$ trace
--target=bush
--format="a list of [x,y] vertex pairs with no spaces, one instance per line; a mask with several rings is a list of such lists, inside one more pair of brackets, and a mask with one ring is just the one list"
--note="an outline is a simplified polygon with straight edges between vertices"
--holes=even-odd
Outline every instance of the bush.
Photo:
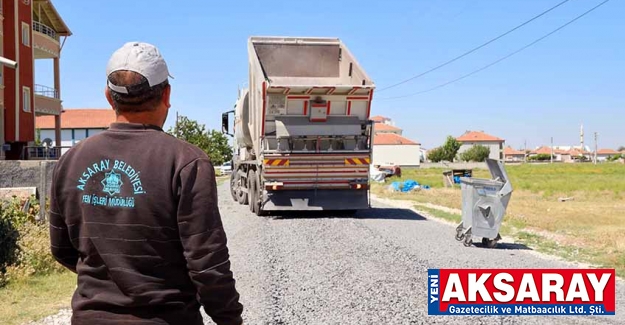
[[7,268],[6,278],[8,282],[12,279],[22,279],[34,275],[46,275],[51,273],[64,271],[64,267],[55,260],[50,251],[50,241],[48,224],[43,222],[38,222],[34,223],[27,223],[19,228],[18,252],[16,262]]
[[551,155],[549,154],[540,154],[533,156],[529,157],[529,160],[534,161],[544,161],[551,160]]
[[63,267],[54,259],[50,252],[49,227],[47,221],[36,221],[40,206],[35,197],[31,197],[28,208],[24,209],[26,200],[17,198],[3,203],[0,209],[0,287],[4,286],[8,281],[27,277],[36,274],[48,274],[52,272],[62,271]]
[[483,162],[489,157],[490,153],[490,148],[478,144],[473,146],[469,149],[461,154],[460,155],[460,160],[467,162]]
[[461,143],[457,141],[454,137],[448,136],[443,146],[432,149],[428,152],[428,159],[433,162],[437,162],[446,161],[453,162],[457,154],[457,153],[461,146]]
[[436,163],[441,161],[444,160],[444,155],[443,151],[441,147],[437,147],[428,151],[427,156],[428,160],[429,160]]
[[0,212],[0,288],[6,284],[5,274],[8,266],[12,265],[16,262],[17,256],[17,250],[18,246],[17,243],[19,236],[19,234],[17,230],[9,220],[4,218],[2,213],[3,209]]

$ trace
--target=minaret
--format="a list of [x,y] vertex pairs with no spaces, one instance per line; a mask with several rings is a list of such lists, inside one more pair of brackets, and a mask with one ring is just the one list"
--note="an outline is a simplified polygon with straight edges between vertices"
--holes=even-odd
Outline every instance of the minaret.
[[585,151],[584,142],[584,136],[583,125],[582,123],[580,130],[580,142],[581,148],[579,149],[583,152]]

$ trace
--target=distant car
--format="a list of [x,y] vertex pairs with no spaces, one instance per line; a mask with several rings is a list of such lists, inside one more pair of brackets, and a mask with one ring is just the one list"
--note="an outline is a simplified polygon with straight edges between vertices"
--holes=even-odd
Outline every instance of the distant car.
[[222,165],[217,167],[217,169],[221,172],[222,176],[224,174],[228,174],[232,172],[232,162],[228,161],[230,162],[226,162]]

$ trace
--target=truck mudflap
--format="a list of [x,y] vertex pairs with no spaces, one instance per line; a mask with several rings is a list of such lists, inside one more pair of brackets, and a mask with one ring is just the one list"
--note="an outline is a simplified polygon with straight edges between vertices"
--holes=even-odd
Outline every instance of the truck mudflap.
[[370,207],[369,202],[368,191],[364,190],[344,190],[340,189],[334,190],[292,190],[270,191],[264,191],[263,210],[268,211],[309,211],[332,210],[352,210],[367,209]]

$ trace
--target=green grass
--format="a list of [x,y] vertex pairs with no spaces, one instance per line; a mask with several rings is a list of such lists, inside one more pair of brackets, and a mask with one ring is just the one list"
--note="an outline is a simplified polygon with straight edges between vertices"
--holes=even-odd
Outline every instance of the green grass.
[[460,223],[461,219],[461,215],[456,214],[441,210],[420,205],[416,205],[416,209],[420,211],[425,212],[434,217],[455,223]]
[[4,325],[18,325],[27,322],[40,319],[50,315],[56,314],[61,308],[70,308],[71,298],[76,286],[76,275],[70,272],[64,272],[45,276],[36,276],[23,280],[11,282],[5,287],[0,290],[0,323]]
[[[625,271],[625,220],[625,165],[616,163],[607,163],[596,165],[589,163],[579,164],[563,164],[545,164],[505,165],[514,190],[501,229],[501,234],[515,236],[542,251],[563,257],[615,268],[622,275]],[[395,193],[386,190],[390,182],[383,184],[374,184],[372,190],[374,194],[392,199],[410,200],[419,205],[418,209],[440,218],[456,222],[460,218],[443,211],[436,212],[427,207],[422,207],[424,203],[460,210],[462,202],[461,192],[458,185],[454,188],[444,188],[443,183],[442,168],[420,169],[402,169],[402,180],[411,179],[423,184],[430,185],[433,189],[406,193]],[[490,178],[489,172],[484,169],[473,169],[473,178]],[[560,202],[559,197],[573,197],[572,201]],[[538,233],[546,236],[529,235]]]
[[[514,238],[516,243],[520,243],[532,248],[539,252],[559,257],[565,260],[570,261],[587,263],[607,268],[615,268],[617,276],[625,277],[625,252],[614,252],[610,254],[589,247],[583,248],[570,245],[563,245],[553,240],[537,234],[522,230],[509,223],[504,223],[500,229],[502,235]],[[433,208],[420,205],[416,205],[416,210],[426,213],[433,217],[456,223],[461,221],[461,215]]]
[[229,177],[227,176],[217,176],[216,178],[216,182],[217,186],[219,186],[225,183],[229,180]]
[[[525,190],[536,193],[544,192],[554,194],[558,193],[567,194],[572,194],[578,191],[600,193],[608,191],[621,196],[625,190],[625,164],[607,163],[596,165],[589,163],[566,164],[560,163],[557,164],[542,164],[505,165],[505,169],[509,176],[514,189]],[[440,168],[429,168],[425,169],[411,168],[402,169],[402,179],[412,179],[435,188],[440,188],[444,186],[442,172],[446,169]],[[491,178],[490,173],[485,169],[473,169],[473,178]]]

